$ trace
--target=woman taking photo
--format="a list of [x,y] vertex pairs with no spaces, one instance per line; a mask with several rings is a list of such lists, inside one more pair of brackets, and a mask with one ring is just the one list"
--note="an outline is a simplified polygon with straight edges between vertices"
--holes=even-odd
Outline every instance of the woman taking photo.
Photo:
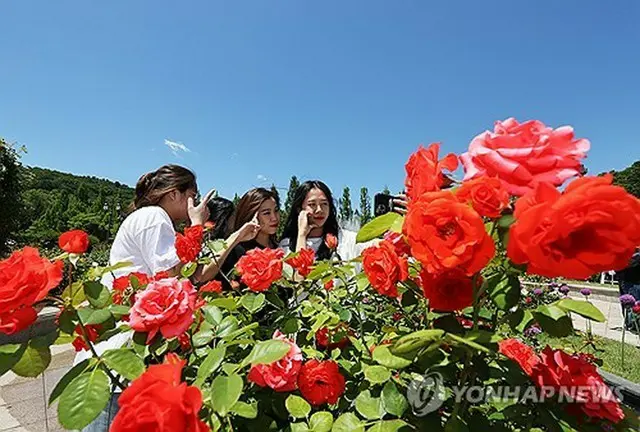
[[280,246],[287,253],[291,251],[297,252],[304,248],[312,248],[316,255],[316,259],[321,260],[329,259],[332,253],[325,241],[328,234],[335,236],[338,240],[337,253],[340,259],[349,260],[358,256],[362,249],[356,243],[356,233],[340,230],[337,218],[337,212],[331,191],[323,182],[315,180],[305,182],[299,186],[295,193],[290,213],[284,229]]
[[[226,281],[238,260],[248,251],[255,248],[277,248],[276,235],[280,221],[279,202],[278,196],[271,191],[263,188],[254,188],[245,193],[239,201],[234,212],[228,222],[228,230],[233,233],[227,238],[226,243],[230,250],[229,255],[217,261],[221,268],[221,274],[218,279]],[[237,234],[249,226],[252,230],[252,234],[239,239]]]

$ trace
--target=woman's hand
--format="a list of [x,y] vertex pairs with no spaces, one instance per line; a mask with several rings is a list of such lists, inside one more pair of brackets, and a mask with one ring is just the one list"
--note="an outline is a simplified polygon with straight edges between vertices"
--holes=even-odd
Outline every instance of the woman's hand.
[[259,232],[261,228],[257,218],[257,213],[252,220],[244,224],[236,233],[236,238],[238,242],[244,242],[249,241],[255,238]]
[[392,200],[393,204],[393,211],[398,213],[404,215],[407,213],[407,199],[406,195],[402,194],[401,194],[399,195],[398,195]]
[[298,219],[298,236],[302,236],[307,237],[313,227],[310,221],[310,212],[306,210],[302,210],[299,214]]
[[210,213],[207,204],[210,199],[215,193],[215,189],[211,189],[205,196],[197,206],[194,206],[194,199],[191,197],[188,198],[187,207],[188,215],[191,225],[202,225],[208,220]]

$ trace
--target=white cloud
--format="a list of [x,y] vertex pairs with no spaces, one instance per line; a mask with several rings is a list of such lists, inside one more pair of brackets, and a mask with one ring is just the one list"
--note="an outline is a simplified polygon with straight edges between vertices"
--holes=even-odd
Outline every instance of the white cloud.
[[266,182],[268,179],[267,177],[261,174],[258,174],[257,176],[257,180],[262,182]]
[[171,141],[171,140],[166,139],[165,138],[164,143],[176,157],[177,157],[179,152],[185,152],[183,153],[191,152],[191,150],[183,144],[178,142]]
[[233,160],[239,157],[239,154],[236,152],[235,152],[231,154],[230,159]]

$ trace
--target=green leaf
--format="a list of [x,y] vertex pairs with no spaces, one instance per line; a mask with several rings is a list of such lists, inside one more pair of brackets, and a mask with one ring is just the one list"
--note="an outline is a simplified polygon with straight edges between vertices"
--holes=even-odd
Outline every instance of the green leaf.
[[61,313],[58,319],[58,325],[61,331],[68,334],[72,335],[74,333],[76,325],[75,320],[76,322],[76,315],[74,310],[64,309]]
[[295,395],[291,395],[285,400],[285,405],[289,413],[295,418],[299,419],[308,417],[311,411],[311,406],[301,397]]
[[138,332],[134,332],[132,339],[133,343],[133,348],[136,353],[137,354],[145,358],[149,353],[149,348],[146,343],[147,337],[147,333]]
[[397,213],[391,212],[375,218],[363,226],[359,231],[356,237],[356,242],[359,243],[367,242],[381,236],[388,231],[396,224],[398,220],[402,220],[402,216]]
[[364,369],[364,374],[366,379],[370,382],[374,384],[378,384],[383,383],[387,381],[391,378],[391,373],[386,367],[380,366],[366,366]]
[[321,412],[317,412],[312,415],[309,421],[309,426],[313,432],[330,432],[333,424],[333,416],[330,412],[322,411]]
[[51,360],[51,353],[49,347],[42,347],[36,348],[32,346],[28,346],[17,363],[12,367],[12,371],[18,375],[24,377],[36,377],[42,373],[49,365]]
[[387,412],[397,417],[402,417],[404,413],[408,407],[408,403],[404,395],[399,392],[396,386],[392,381],[388,381],[385,385],[382,391],[381,395],[384,408]]
[[289,318],[284,324],[282,327],[282,330],[284,334],[291,334],[295,333],[300,330],[300,325],[299,321],[295,318]]
[[473,350],[488,353],[492,352],[484,346],[477,343],[471,339],[453,334],[449,332],[446,336],[452,343],[459,346],[462,345]]
[[18,362],[27,348],[27,343],[23,344],[14,344],[0,345],[0,376],[4,375],[7,372]]
[[130,306],[113,304],[109,306],[109,310],[112,314],[116,320],[120,319],[122,316],[127,315],[130,313]]
[[64,290],[61,297],[65,300],[70,298],[72,306],[76,307],[80,305],[86,301],[86,296],[83,287],[83,283],[80,281],[75,281],[71,286],[67,286]]
[[131,381],[139,377],[145,370],[145,366],[143,360],[131,349],[121,348],[123,349],[112,349],[104,352],[101,357],[107,366],[125,378]]
[[411,365],[413,361],[413,357],[405,357],[391,353],[390,349],[388,345],[380,345],[375,348],[373,352],[373,360],[379,364],[383,366],[387,367],[391,369],[401,369]]
[[309,432],[310,430],[307,425],[306,423],[302,422],[298,423],[292,423],[290,424],[291,430],[291,432]]
[[91,305],[95,308],[102,308],[108,305],[111,301],[111,295],[108,289],[103,285],[99,282],[93,281],[89,281],[84,283],[84,292],[87,299]]
[[239,399],[243,388],[243,382],[241,377],[235,374],[228,376],[217,376],[212,383],[211,392],[211,401],[213,409],[222,416],[224,416],[229,412]]
[[213,340],[214,336],[214,332],[209,329],[204,329],[206,330],[201,330],[194,335],[193,336],[193,343],[195,347],[201,347],[206,345]]
[[400,338],[392,345],[390,349],[391,353],[396,355],[409,353],[441,341],[445,333],[442,329],[427,329],[425,330],[421,330],[411,333]]
[[365,428],[364,427],[365,423],[360,420],[355,414],[348,412],[338,417],[334,423],[332,428],[332,432],[364,432]]
[[515,275],[499,274],[493,277],[492,277],[487,280],[487,293],[495,305],[502,310],[508,310],[517,305],[520,298],[521,288],[519,280]]
[[331,269],[331,265],[329,263],[325,262],[319,262],[313,269],[306,278],[308,280],[316,280],[320,279],[324,276],[324,272],[325,273]]
[[57,339],[59,334],[57,330],[48,333],[34,338],[30,340],[29,345],[34,348],[45,348],[49,347],[54,344]]
[[204,383],[209,376],[218,368],[224,359],[226,352],[226,347],[221,346],[209,351],[205,359],[199,367],[197,371],[197,376],[194,385],[201,388]]
[[205,320],[210,324],[216,326],[220,324],[223,318],[222,312],[217,306],[208,305],[201,308],[204,312]]
[[197,263],[195,262],[190,262],[186,264],[181,268],[181,274],[185,279],[189,279],[195,272],[197,268]]
[[275,340],[270,340],[258,342],[253,348],[249,355],[245,358],[242,364],[244,366],[249,364],[253,365],[260,364],[270,364],[283,358],[289,351],[291,347],[288,343],[280,340],[274,339]]
[[510,314],[508,319],[510,327],[513,329],[520,333],[521,333],[533,322],[534,318],[530,310],[524,310],[519,308]]
[[66,429],[81,430],[93,421],[107,405],[111,395],[108,375],[100,368],[96,368],[91,371],[82,373],[70,382],[61,394],[58,409],[58,419],[61,425]]
[[390,231],[397,233],[402,233],[405,217],[401,215],[401,217],[396,219],[393,223],[390,228]]
[[84,325],[94,325],[101,324],[110,319],[112,316],[111,312],[107,309],[98,309],[86,308],[82,308],[77,311],[80,319]]
[[227,316],[222,320],[220,324],[217,332],[217,336],[222,337],[226,336],[230,334],[238,329],[238,320],[233,316]]
[[511,214],[507,214],[498,219],[497,223],[500,228],[509,228],[515,221],[515,217]]
[[96,364],[97,359],[93,358],[89,358],[84,360],[77,364],[68,371],[58,382],[50,394],[48,403],[50,405],[58,399],[62,393],[73,380],[78,376],[85,371],[90,367]]
[[209,304],[220,308],[225,309],[232,311],[236,310],[238,306],[235,299],[232,297],[220,297],[222,298],[217,298],[209,301]]
[[558,307],[566,311],[570,311],[589,319],[599,322],[605,322],[606,319],[603,313],[595,306],[591,302],[572,299],[570,298],[564,298],[555,303]]
[[251,313],[254,313],[258,311],[264,306],[265,302],[265,295],[261,293],[257,294],[252,293],[248,293],[241,298],[240,304]]
[[552,304],[547,305],[540,305],[532,312],[535,319],[540,325],[543,330],[550,335],[556,337],[564,337],[573,333],[572,321],[566,311]]
[[[367,419],[371,420],[375,420],[379,419],[383,417],[385,413],[382,403],[382,399],[372,397],[369,390],[364,391],[359,393],[359,394],[355,400],[355,406],[358,413]],[[366,374],[366,368],[365,371]]]
[[376,423],[370,428],[366,432],[395,432],[399,430],[408,425],[405,421],[398,419],[382,421]]
[[257,417],[258,411],[257,405],[253,404],[249,404],[241,401],[239,401],[232,407],[231,411],[241,417],[250,419],[254,419]]

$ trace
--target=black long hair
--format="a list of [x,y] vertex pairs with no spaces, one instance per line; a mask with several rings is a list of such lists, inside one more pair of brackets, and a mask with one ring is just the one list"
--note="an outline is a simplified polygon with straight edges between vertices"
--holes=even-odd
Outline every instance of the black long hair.
[[232,201],[222,197],[212,197],[207,204],[210,214],[209,221],[213,222],[215,226],[211,234],[211,238],[216,239],[226,238],[229,228],[229,222],[234,210],[234,205]]
[[[323,238],[328,234],[332,234],[338,238],[339,228],[337,217],[337,211],[331,191],[326,184],[317,180],[303,182],[296,190],[291,207],[282,235],[282,239],[289,238],[289,249],[295,252],[298,234],[298,217],[308,193],[313,189],[319,189],[324,193],[329,203],[330,212],[327,220],[323,226]],[[316,254],[317,258],[322,260],[331,258],[331,252],[323,240]]]

